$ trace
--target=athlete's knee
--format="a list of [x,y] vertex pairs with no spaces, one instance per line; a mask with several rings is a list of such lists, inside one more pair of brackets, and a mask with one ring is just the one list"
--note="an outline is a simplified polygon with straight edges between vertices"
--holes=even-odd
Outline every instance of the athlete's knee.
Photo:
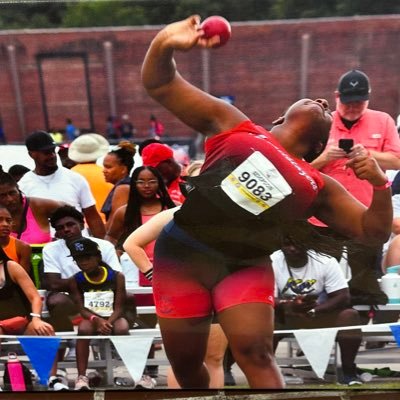
[[176,379],[181,387],[182,388],[209,388],[209,375],[208,370],[203,362],[199,364],[189,363],[185,365],[182,363],[175,364],[172,368]]
[[268,367],[274,364],[274,355],[273,348],[272,344],[261,342],[254,341],[254,342],[239,346],[236,350],[232,349],[234,353],[235,360],[240,364],[241,362],[246,363],[250,363],[257,366],[264,367]]
[[190,354],[180,354],[170,360],[172,366],[174,370],[183,370],[184,373],[185,371],[185,367],[194,368],[199,368],[202,364],[204,360],[198,357],[194,356],[195,357],[190,357]]

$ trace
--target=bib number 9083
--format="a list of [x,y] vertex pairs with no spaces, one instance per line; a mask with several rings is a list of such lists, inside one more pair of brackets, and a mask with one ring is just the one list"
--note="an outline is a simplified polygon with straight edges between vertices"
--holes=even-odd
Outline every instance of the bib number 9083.
[[239,206],[249,212],[255,215],[259,214],[281,201],[287,196],[292,193],[292,189],[284,178],[273,164],[260,152],[257,151],[253,153],[244,161],[221,182],[221,188],[228,196],[233,201]]
[[246,188],[250,190],[253,194],[261,199],[266,201],[272,198],[271,192],[267,192],[267,189],[263,186],[260,183],[257,179],[251,177],[251,173],[244,171],[238,178],[239,181],[245,184]]

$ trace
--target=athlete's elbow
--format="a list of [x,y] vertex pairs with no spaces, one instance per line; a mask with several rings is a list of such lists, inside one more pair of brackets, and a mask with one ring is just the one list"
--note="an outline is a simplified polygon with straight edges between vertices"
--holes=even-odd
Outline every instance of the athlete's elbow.
[[383,244],[389,240],[391,233],[391,229],[387,229],[384,227],[377,227],[371,231],[367,232],[363,240],[367,245],[376,246],[382,245]]

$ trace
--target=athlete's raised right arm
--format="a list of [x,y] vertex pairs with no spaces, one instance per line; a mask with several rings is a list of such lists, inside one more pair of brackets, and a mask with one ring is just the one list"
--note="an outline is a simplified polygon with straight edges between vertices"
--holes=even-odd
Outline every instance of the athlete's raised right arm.
[[200,26],[200,16],[194,15],[184,20],[168,25],[158,33],[152,42],[147,52],[142,68],[142,82],[149,95],[170,111],[183,122],[197,131],[207,136],[211,136],[234,127],[239,123],[248,119],[242,112],[232,105],[201,90],[183,79],[177,70],[173,54],[175,50],[182,51],[188,51],[195,47],[210,48],[220,40],[216,37],[208,39],[202,37],[203,32]]

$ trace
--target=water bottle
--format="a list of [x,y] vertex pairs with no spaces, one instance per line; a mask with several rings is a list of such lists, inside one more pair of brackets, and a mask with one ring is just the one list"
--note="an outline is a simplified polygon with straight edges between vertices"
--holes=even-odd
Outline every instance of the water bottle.
[[139,286],[139,271],[138,269],[129,256],[125,251],[121,256],[120,258],[120,262],[123,274],[124,274],[127,288],[130,287],[135,287]]
[[399,276],[400,265],[392,266],[386,269],[386,274],[381,277],[381,286],[384,293],[388,296],[388,300],[390,304],[396,303],[400,303],[400,274]]
[[8,353],[8,360],[6,367],[10,382],[10,386],[12,391],[26,391],[27,389],[25,383],[25,379],[22,364],[15,353]]

